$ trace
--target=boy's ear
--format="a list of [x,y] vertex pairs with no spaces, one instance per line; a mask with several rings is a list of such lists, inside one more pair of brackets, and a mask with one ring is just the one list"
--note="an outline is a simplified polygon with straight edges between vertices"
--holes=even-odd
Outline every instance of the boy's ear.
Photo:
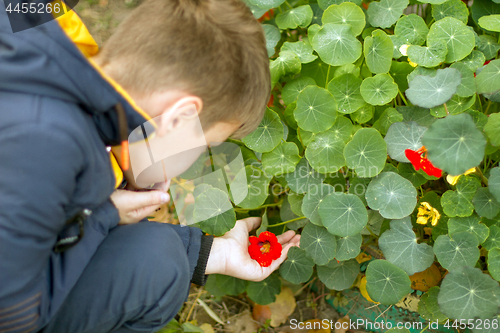
[[161,137],[179,127],[184,125],[184,122],[193,120],[194,118],[199,117],[202,107],[202,102],[201,98],[194,96],[185,96],[180,99],[172,105],[167,107],[164,111],[159,117],[160,121],[158,127],[157,134]]

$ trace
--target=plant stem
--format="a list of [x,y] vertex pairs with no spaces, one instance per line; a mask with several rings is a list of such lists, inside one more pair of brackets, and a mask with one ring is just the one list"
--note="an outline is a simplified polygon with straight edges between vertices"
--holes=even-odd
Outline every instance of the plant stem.
[[328,83],[329,76],[330,72],[331,65],[328,65],[328,68],[326,77],[325,88],[327,87]]
[[488,115],[488,112],[491,105],[491,100],[489,100],[485,111],[484,110],[485,115]]
[[237,212],[244,212],[252,210],[256,210],[268,207],[273,207],[278,206],[282,204],[282,200],[276,203],[262,205],[258,207],[254,208],[247,209],[243,208],[235,208],[233,209]]
[[482,180],[487,187],[488,185],[488,179],[487,179],[479,168],[478,166],[476,169],[478,174],[479,174]]
[[398,92],[402,100],[407,107],[408,105],[408,103],[404,96],[398,86]]
[[285,0],[285,3],[292,9],[294,8],[288,3],[289,2]]
[[366,226],[365,226],[367,230],[368,230],[372,237],[376,238],[375,239],[379,237],[375,234],[374,233],[369,227],[367,224]]
[[306,218],[305,216],[302,216],[286,221],[271,225],[269,225],[269,227],[273,227],[283,225]]
[[428,326],[429,328],[430,323],[419,332],[422,333],[427,330]]
[[446,114],[447,115],[449,115],[449,113],[446,103],[443,104]]

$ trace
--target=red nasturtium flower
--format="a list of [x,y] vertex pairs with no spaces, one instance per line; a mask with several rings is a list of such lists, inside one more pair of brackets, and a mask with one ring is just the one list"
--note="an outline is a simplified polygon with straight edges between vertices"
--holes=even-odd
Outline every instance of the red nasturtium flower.
[[427,152],[426,148],[423,146],[416,151],[410,149],[406,149],[405,152],[406,157],[410,160],[411,163],[417,171],[421,169],[427,174],[431,176],[440,177],[442,176],[442,170],[436,167],[426,158]]
[[248,248],[249,253],[251,258],[255,260],[263,267],[268,267],[274,259],[278,259],[281,255],[282,249],[282,245],[278,241],[276,236],[272,233],[268,231],[265,231],[260,233],[259,237],[254,236],[250,236],[249,239],[250,244]]
[[271,9],[270,10],[263,14],[258,20],[260,22],[261,22],[272,19],[274,15],[274,11],[275,10]]

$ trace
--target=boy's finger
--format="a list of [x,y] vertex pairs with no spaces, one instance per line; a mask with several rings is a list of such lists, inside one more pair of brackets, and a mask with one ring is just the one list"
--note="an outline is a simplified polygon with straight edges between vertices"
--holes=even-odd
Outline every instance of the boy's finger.
[[159,208],[161,207],[161,204],[156,204],[158,205],[153,205],[139,208],[132,211],[127,214],[130,218],[134,220],[139,221],[152,214]]
[[145,192],[133,192],[130,200],[129,208],[132,210],[136,210],[145,207],[157,205],[160,205],[169,201],[170,197],[167,193],[160,191],[147,191]]
[[261,223],[261,218],[259,217],[249,217],[241,220],[240,221],[244,222],[247,228],[248,232],[252,231],[252,230],[257,228]]
[[277,236],[277,238],[279,243],[284,244],[290,241],[295,235],[295,231],[291,230],[288,230],[288,231],[282,234]]

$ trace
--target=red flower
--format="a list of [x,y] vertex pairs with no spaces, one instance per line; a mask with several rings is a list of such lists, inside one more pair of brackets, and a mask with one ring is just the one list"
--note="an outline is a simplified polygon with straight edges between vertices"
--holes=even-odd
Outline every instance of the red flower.
[[272,19],[272,18],[274,15],[274,11],[275,10],[271,9],[270,10],[263,14],[258,20],[259,22],[263,22],[263,21]]
[[266,231],[260,233],[259,237],[254,236],[250,236],[249,239],[250,244],[248,248],[249,253],[251,258],[255,260],[263,267],[268,267],[274,259],[278,259],[281,255],[282,249],[282,245],[278,242],[277,238],[273,233]]
[[442,176],[442,170],[432,165],[432,163],[426,158],[427,152],[424,146],[416,151],[409,149],[405,149],[405,156],[409,159],[411,163],[417,171],[421,169],[427,174],[431,176],[438,177],[438,178]]

